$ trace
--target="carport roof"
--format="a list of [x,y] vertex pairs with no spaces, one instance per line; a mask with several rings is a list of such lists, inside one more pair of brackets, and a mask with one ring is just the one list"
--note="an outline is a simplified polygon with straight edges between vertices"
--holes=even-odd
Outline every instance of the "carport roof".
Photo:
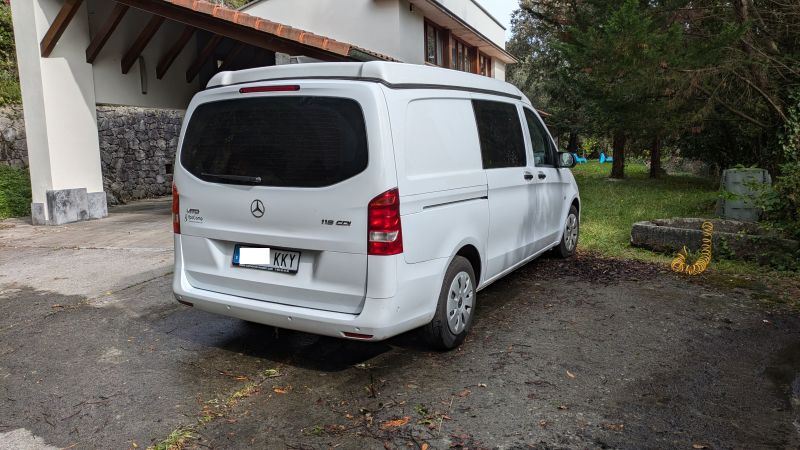
[[285,39],[342,56],[364,61],[372,60],[399,61],[393,57],[313,33],[258,17],[220,5],[203,0],[116,0],[136,6],[131,3],[146,3],[156,1],[170,4],[212,17],[229,23],[235,26],[250,28],[280,38]]
[[[209,47],[217,45],[223,37],[251,46],[278,52],[307,56],[327,61],[400,61],[393,57],[303,30],[255,16],[204,0],[114,0],[115,8],[97,32],[87,50],[87,62],[92,63],[115,30],[129,8],[134,8],[153,14],[153,19],[142,31],[122,60],[123,74],[127,72],[161,26],[167,20],[186,24],[186,30],[183,37],[164,55],[159,63],[159,78],[197,30],[207,31],[214,36]],[[41,42],[41,56],[48,57],[84,0],[63,0],[62,7]],[[203,51],[200,58],[207,57],[211,52]],[[201,64],[203,60],[198,60],[194,66]],[[194,71],[187,74],[187,80]]]

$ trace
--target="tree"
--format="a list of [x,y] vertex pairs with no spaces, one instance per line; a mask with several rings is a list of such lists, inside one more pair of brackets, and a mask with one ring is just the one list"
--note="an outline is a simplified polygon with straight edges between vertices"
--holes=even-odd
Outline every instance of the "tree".
[[[658,20],[652,3],[627,0],[620,4],[611,0],[587,0],[581,3],[581,9],[557,46],[577,75],[575,81],[585,101],[589,104],[596,130],[612,136],[614,156],[611,178],[624,178],[626,144],[633,138],[646,138],[660,144],[660,137],[676,125],[672,111],[679,108],[680,102],[675,89],[677,81],[671,68],[680,64],[684,42],[679,25]],[[656,155],[660,146],[656,145]]]
[[[625,145],[631,142],[647,142],[651,149],[651,176],[658,176],[661,145],[679,146],[684,155],[699,158],[723,167],[739,163],[758,164],[775,172],[785,158],[779,148],[777,136],[787,125],[787,107],[791,95],[800,85],[800,2],[775,0],[521,0],[510,48],[514,48],[523,63],[514,71],[512,80],[524,87],[532,86],[544,92],[546,108],[557,111],[553,123],[571,125],[579,110],[580,133],[592,136],[611,136],[619,161],[613,171],[613,177],[623,176]],[[536,74],[537,83],[525,83],[526,77],[520,74]]]

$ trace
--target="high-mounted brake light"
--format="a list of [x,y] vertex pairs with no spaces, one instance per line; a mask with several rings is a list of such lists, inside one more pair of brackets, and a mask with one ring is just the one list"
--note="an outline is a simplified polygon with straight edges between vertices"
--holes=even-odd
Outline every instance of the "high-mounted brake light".
[[180,204],[179,193],[177,187],[173,182],[172,189],[172,216],[173,232],[176,234],[181,234],[180,213]]
[[403,253],[402,226],[401,226],[399,189],[394,188],[374,198],[368,205],[368,254],[384,256],[399,254]]
[[242,88],[238,91],[242,94],[256,93],[279,92],[291,92],[300,90],[300,85],[281,85],[279,86],[264,86],[248,87]]

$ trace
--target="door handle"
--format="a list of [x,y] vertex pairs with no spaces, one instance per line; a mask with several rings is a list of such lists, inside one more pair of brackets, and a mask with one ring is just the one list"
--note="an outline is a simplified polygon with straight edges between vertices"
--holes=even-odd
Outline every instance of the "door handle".
[[524,177],[525,180],[528,181],[529,181],[533,180],[534,176],[529,172],[525,172]]
[[547,178],[547,175],[545,173],[541,172],[538,173],[538,178],[541,180],[543,180]]

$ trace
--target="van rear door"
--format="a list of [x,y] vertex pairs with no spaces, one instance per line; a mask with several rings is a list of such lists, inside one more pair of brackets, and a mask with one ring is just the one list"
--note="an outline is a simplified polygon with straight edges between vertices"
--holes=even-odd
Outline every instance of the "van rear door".
[[261,85],[219,89],[199,95],[190,108],[178,158],[175,180],[180,199],[183,266],[190,284],[196,288],[265,301],[357,315],[361,310],[365,296],[367,271],[367,206],[370,200],[396,183],[384,176],[385,131],[389,125],[382,93],[372,82],[316,81],[287,86]]

